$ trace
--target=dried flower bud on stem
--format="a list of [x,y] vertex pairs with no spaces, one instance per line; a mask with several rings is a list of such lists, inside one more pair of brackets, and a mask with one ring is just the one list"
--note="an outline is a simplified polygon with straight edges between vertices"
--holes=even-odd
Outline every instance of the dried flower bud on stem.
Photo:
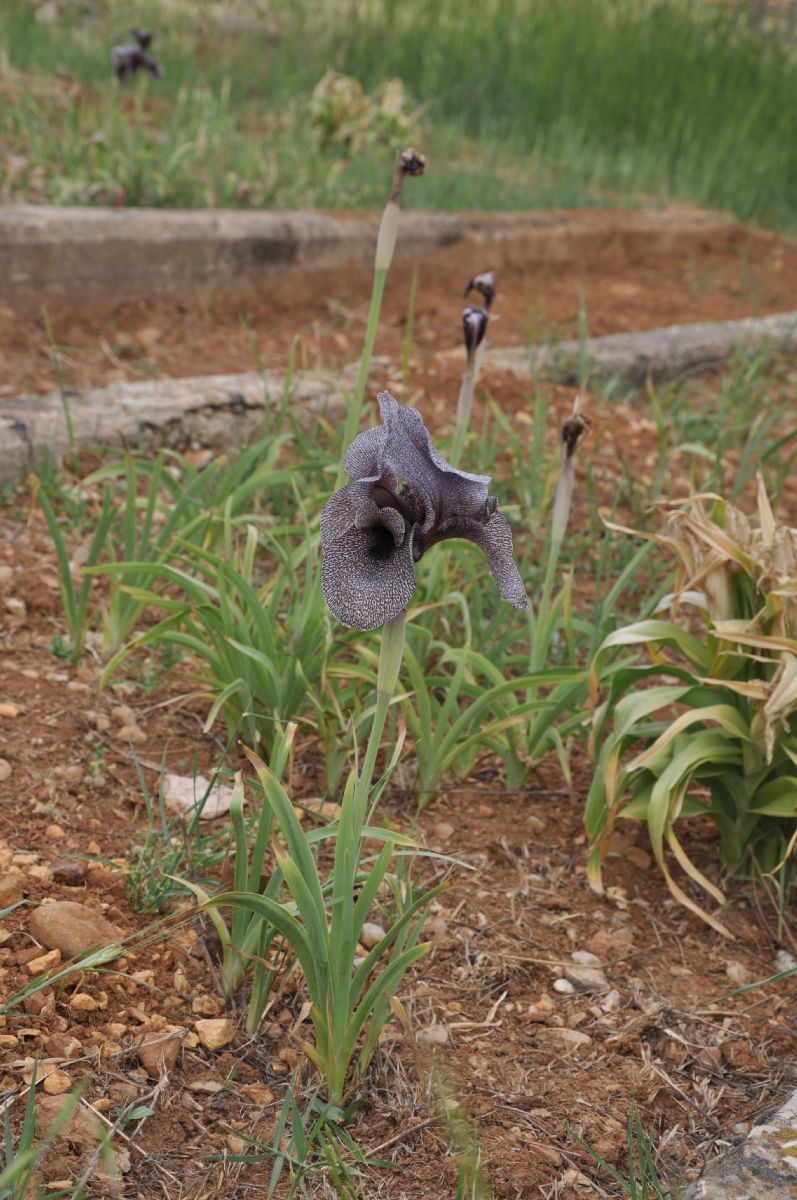
[[487,271],[473,277],[467,284],[464,294],[466,299],[472,290],[479,293],[484,299],[485,307],[489,312],[496,293],[496,281],[494,272]]

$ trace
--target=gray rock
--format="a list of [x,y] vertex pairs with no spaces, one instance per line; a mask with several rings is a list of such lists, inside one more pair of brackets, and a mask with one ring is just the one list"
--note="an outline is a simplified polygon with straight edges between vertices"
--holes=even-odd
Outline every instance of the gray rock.
[[[223,446],[238,445],[263,431],[264,415],[276,407],[283,393],[284,376],[272,371],[117,384],[110,387],[69,393],[67,398],[77,445],[136,445],[149,454],[164,446],[183,451],[194,443]],[[42,396],[26,395],[4,399],[0,407],[0,483],[17,483],[27,470],[37,467],[46,449],[56,462],[69,450],[69,435],[61,394],[54,393]],[[318,372],[296,373],[291,384],[291,407],[300,424],[308,429],[325,411],[333,420],[343,412],[343,394],[353,381],[353,373]]]
[[489,369],[507,371],[528,379],[529,375],[544,375],[575,386],[579,382],[582,359],[587,361],[591,376],[624,379],[631,383],[642,383],[649,377],[655,380],[671,378],[686,372],[714,367],[726,360],[737,350],[754,351],[769,345],[772,349],[792,353],[797,352],[797,311],[757,318],[669,326],[638,333],[616,334],[586,340],[581,347],[577,341],[566,341],[555,346],[536,349],[512,348],[491,350],[486,365]]
[[[331,216],[306,212],[184,211],[10,205],[0,208],[0,303],[39,320],[43,306],[53,315],[64,309],[96,317],[111,313],[120,305],[152,296],[190,304],[203,295],[244,303],[262,295],[264,287],[284,284],[297,275],[371,268],[380,214]],[[636,249],[664,253],[702,243],[729,244],[738,236],[739,225],[723,214],[681,208],[663,210],[455,214],[402,212],[396,251],[396,261],[424,258],[432,251],[468,239],[478,243],[522,237],[524,253],[533,261],[552,262],[578,257],[633,256]],[[479,259],[485,250],[476,245]]]
[[57,901],[41,905],[30,914],[29,931],[36,940],[49,949],[59,949],[64,958],[73,958],[96,946],[108,946],[121,940],[123,935],[118,928],[92,909],[74,901]]
[[753,1127],[745,1141],[724,1156],[698,1181],[689,1187],[684,1194],[683,1200],[797,1200],[797,1090],[767,1121]]
[[572,955],[573,963],[565,965],[564,970],[565,979],[572,984],[575,989],[584,992],[590,992],[603,990],[608,986],[606,977],[597,956],[587,951],[575,951]]

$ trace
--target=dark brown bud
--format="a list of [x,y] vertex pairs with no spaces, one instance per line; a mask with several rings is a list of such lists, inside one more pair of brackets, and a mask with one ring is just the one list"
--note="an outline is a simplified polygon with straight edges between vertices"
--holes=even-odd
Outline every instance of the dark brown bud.
[[400,167],[403,174],[413,176],[419,176],[424,173],[426,166],[426,160],[425,156],[414,148],[407,148],[401,153],[400,160]]
[[469,360],[484,339],[489,319],[488,311],[471,304],[466,306],[462,313],[462,320],[465,345]]
[[472,278],[469,282],[464,293],[466,298],[471,291],[477,291],[484,299],[486,309],[489,311],[496,294],[496,282],[494,273],[491,270],[480,274]]
[[579,439],[588,428],[590,423],[588,418],[576,411],[565,420],[562,426],[562,439],[565,449],[566,457],[571,458],[575,452]]

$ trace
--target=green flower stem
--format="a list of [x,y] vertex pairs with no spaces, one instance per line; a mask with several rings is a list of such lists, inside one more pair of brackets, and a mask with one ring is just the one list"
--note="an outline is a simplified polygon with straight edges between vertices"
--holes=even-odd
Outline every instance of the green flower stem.
[[364,822],[367,801],[377,757],[389,707],[394,693],[402,659],[405,641],[406,610],[403,610],[383,627],[378,672],[376,705],[363,764],[356,786],[354,804],[361,827]]
[[458,466],[460,458],[469,427],[476,382],[480,368],[483,346],[478,346],[473,358],[469,360],[461,382],[457,406],[455,429],[450,458],[452,465]]
[[566,457],[558,484],[555,498],[547,563],[540,600],[537,610],[530,662],[530,671],[533,673],[541,670],[546,657],[552,631],[549,618],[555,576],[562,545],[568,522],[574,483],[574,471],[572,457]]
[[[348,408],[343,438],[343,446],[348,448],[358,431],[378,325],[386,278],[394,255],[400,216],[400,202],[403,179],[399,164],[394,169],[392,192],[383,212],[377,238],[374,266],[374,277],[367,325],[360,365],[354,391]],[[336,488],[341,486],[345,473],[342,460],[338,470]]]
[[[386,269],[375,270],[369,313],[362,355],[354,391],[349,403],[343,437],[344,448],[349,446],[358,432],[379,319],[387,271]],[[345,470],[341,459],[335,485],[336,489],[341,486],[345,475]]]

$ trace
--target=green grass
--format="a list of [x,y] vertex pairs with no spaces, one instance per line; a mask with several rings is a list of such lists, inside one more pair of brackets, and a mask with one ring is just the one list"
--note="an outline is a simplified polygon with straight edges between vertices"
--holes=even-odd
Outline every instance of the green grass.
[[[205,8],[141,6],[135,17],[156,31],[153,49],[165,66],[166,79],[121,93],[110,77],[109,48],[127,37],[129,13],[117,6],[75,4],[59,25],[36,23],[28,5],[12,0],[0,12],[0,88],[13,102],[0,105],[0,191],[7,200],[108,204],[123,193],[125,203],[163,206],[370,207],[384,203],[386,165],[396,147],[376,144],[347,159],[344,146],[320,147],[307,119],[312,87],[329,67],[357,76],[368,94],[387,78],[398,77],[420,115],[419,135],[433,168],[408,203],[431,208],[515,208],[681,199],[733,211],[739,216],[790,229],[796,224],[797,144],[791,125],[797,102],[797,58],[781,40],[763,37],[733,19],[732,6],[694,5],[681,0],[553,0],[544,5],[525,0],[354,1],[317,11],[307,2],[272,6],[268,23],[214,22]],[[47,77],[63,70],[80,86],[51,91],[15,79],[9,70]]]

